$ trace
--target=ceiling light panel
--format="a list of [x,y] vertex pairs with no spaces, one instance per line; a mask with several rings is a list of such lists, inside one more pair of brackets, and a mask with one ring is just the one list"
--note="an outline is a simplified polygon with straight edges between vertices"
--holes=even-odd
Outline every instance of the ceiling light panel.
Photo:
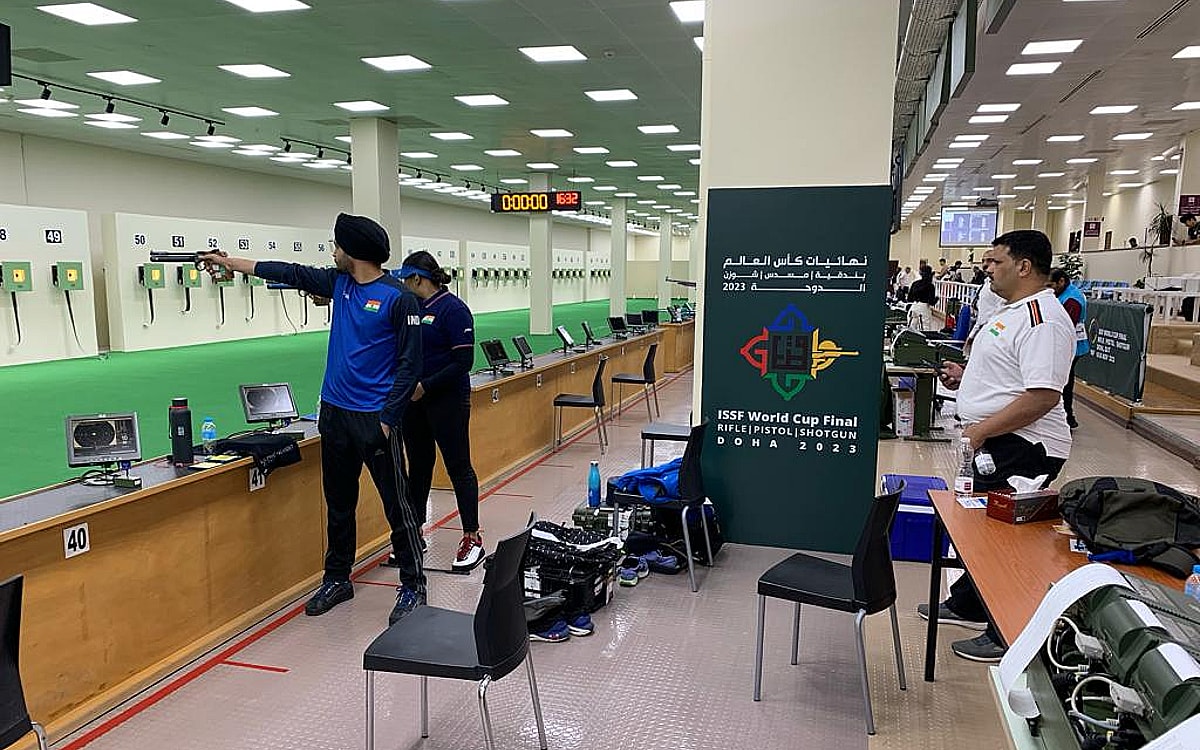
[[450,132],[431,132],[429,135],[433,138],[445,141],[459,141],[472,140],[473,136],[462,132],[452,131]]
[[1138,174],[1140,170],[1132,169],[1118,169],[1116,170],[1112,170],[1108,173],[1111,175],[1118,176],[1125,176]]
[[237,107],[223,108],[221,111],[243,117],[267,117],[276,116],[280,113],[272,110],[256,106]]
[[637,95],[629,89],[613,89],[609,90],[602,90],[586,91],[585,95],[594,101],[601,102],[628,101],[638,99]]
[[1139,133],[1122,133],[1114,136],[1112,140],[1121,141],[1128,141],[1145,140],[1152,137],[1154,133],[1144,132]]
[[[987,135],[977,135],[968,134],[964,135],[959,135],[955,136],[954,141],[974,141],[981,142],[985,141],[990,137]],[[942,161],[940,158],[938,161]]]
[[227,72],[247,78],[256,79],[285,78],[290,77],[290,73],[264,64],[228,64],[217,66],[221,69]]
[[464,172],[481,171],[485,168],[481,166],[473,164],[457,164],[449,166],[451,169]]
[[1017,159],[1012,161],[1013,165],[1022,166],[1031,166],[1041,164],[1043,160],[1041,159]]
[[130,123],[116,121],[98,120],[93,119],[85,121],[84,125],[107,129],[136,129],[138,125]]
[[563,129],[532,129],[529,133],[542,138],[560,138],[573,137],[574,134],[570,131]]
[[190,137],[184,134],[167,131],[156,131],[154,132],[143,132],[142,135],[159,140],[182,140],[187,139]]
[[694,158],[689,160],[689,164],[690,164],[694,166],[699,166],[701,162],[701,158]]
[[432,159],[437,158],[437,154],[425,151],[418,151],[414,152],[400,152],[402,157],[413,159]]
[[991,104],[982,104],[977,108],[976,112],[983,114],[1006,113],[1011,113],[1017,111],[1022,105],[1018,103],[995,103]]
[[1093,108],[1089,113],[1095,115],[1114,114],[1127,114],[1137,109],[1137,105],[1104,105]]
[[981,114],[972,116],[968,119],[968,123],[973,125],[990,124],[1000,124],[1005,122],[1009,119],[1009,115],[1001,114]]
[[668,150],[675,152],[697,152],[701,151],[701,146],[698,144],[672,144],[667,146]]
[[489,156],[496,157],[518,157],[522,155],[522,153],[513,149],[493,149],[491,150],[485,150],[484,153]]
[[541,63],[575,61],[587,60],[586,56],[573,46],[561,46],[522,47],[518,50],[531,60]]
[[142,118],[125,114],[117,113],[106,113],[85,114],[85,117],[91,120],[115,122],[132,123],[140,122]]
[[1044,172],[1037,175],[1038,178],[1055,178],[1064,176],[1066,174],[1063,172]]
[[609,149],[602,147],[576,147],[572,150],[576,153],[586,155],[598,155],[610,153]]
[[618,190],[617,186],[605,185],[595,186],[594,185],[593,189],[600,192],[613,192]]
[[114,11],[100,5],[88,2],[80,3],[58,4],[38,6],[38,10],[87,26],[119,24],[137,22],[136,18]]
[[663,124],[661,125],[644,125],[638,126],[638,130],[644,134],[675,134],[679,132],[679,130],[674,124]]
[[1194,102],[1184,102],[1172,108],[1173,110],[1177,111],[1200,110],[1200,101],[1196,101]]
[[535,162],[526,164],[527,168],[534,170],[552,170],[560,168],[556,163],[550,162]]
[[585,176],[575,176],[567,178],[567,181],[572,183],[583,184],[591,183],[595,182],[594,178]]
[[474,107],[504,106],[509,104],[509,101],[495,94],[481,94],[477,95],[462,95],[453,97],[458,101],[463,104]]
[[694,43],[701,52],[704,48],[704,36],[698,36],[692,38]]
[[1011,76],[1036,75],[1046,75],[1054,73],[1062,64],[1058,61],[1051,62],[1025,63],[1017,63],[1009,66],[1005,74]]
[[1073,52],[1081,45],[1083,40],[1060,40],[1058,41],[1052,41],[1030,42],[1023,48],[1021,55],[1068,54]]
[[1014,179],[1018,176],[1015,174],[995,174],[990,177],[994,180],[999,180]]
[[427,62],[410,54],[360,58],[363,62],[386,72],[399,72],[429,70],[432,66]]
[[21,99],[13,101],[18,105],[22,105],[28,108],[56,110],[74,110],[79,108],[78,105],[68,102],[51,99]]
[[705,9],[705,0],[676,0],[669,3],[670,8],[681,23],[701,23],[704,21]]
[[637,161],[627,160],[615,160],[606,162],[607,166],[615,168],[630,168],[637,167],[638,165]]
[[1054,135],[1047,138],[1047,142],[1077,142],[1083,140],[1085,136],[1083,135]]
[[1173,56],[1173,59],[1189,59],[1200,58],[1200,45],[1191,45],[1183,48]]
[[1066,163],[1075,165],[1082,164],[1089,164],[1097,162],[1099,158],[1089,157],[1080,157],[1078,158],[1067,159]]
[[128,86],[160,83],[161,79],[156,78],[133,71],[125,70],[118,70],[114,71],[105,71],[87,72],[88,76],[109,82],[118,85]]
[[499,181],[504,184],[518,185],[519,184],[527,184],[529,180],[522,178],[504,178]]

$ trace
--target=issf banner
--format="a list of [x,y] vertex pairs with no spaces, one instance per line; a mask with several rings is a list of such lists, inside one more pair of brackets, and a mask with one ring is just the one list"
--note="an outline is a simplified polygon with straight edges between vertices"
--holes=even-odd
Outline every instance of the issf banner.
[[877,449],[891,189],[885,185],[878,186],[711,189],[708,194],[702,364],[701,411],[709,425],[703,463],[706,491],[720,509],[724,533],[731,541],[846,553],[853,550],[877,486]]
[[1091,350],[1077,363],[1076,376],[1086,382],[1132,401],[1137,401],[1142,398],[1145,380],[1146,357],[1150,330],[1151,308],[1144,304],[1097,300],[1088,300],[1086,327]]

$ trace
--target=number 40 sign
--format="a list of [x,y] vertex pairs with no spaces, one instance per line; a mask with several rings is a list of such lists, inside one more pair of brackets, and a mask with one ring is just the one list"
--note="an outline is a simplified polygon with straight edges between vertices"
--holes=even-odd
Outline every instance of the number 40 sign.
[[69,527],[63,529],[64,551],[65,558],[70,558],[90,551],[90,534],[87,522]]

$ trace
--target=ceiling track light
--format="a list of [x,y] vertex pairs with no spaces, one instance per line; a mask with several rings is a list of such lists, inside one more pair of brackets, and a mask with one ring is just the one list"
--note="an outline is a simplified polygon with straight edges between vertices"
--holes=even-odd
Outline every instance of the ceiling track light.
[[215,134],[215,126],[213,122],[207,121],[206,135],[210,137]]
[[115,104],[112,98],[108,98],[106,101],[105,112],[107,114],[112,114],[115,109]]
[[292,149],[292,142],[286,139],[283,139],[284,147],[283,151],[286,153],[290,153]]
[[40,82],[38,83],[43,87],[40,95],[40,99],[44,100],[48,100],[51,98],[52,94],[51,90],[47,84]]
[[170,121],[170,117],[168,113],[164,110],[160,110],[161,116],[160,123],[162,127],[167,127]]
[[324,159],[324,148],[322,147],[318,147],[317,154],[317,158],[320,159]]

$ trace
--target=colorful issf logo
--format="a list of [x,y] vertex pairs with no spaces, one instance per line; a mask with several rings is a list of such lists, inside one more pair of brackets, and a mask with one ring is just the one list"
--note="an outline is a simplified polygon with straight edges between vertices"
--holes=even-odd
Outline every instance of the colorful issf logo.
[[808,381],[816,379],[819,372],[831,366],[841,356],[857,356],[860,352],[841,349],[834,341],[821,339],[818,330],[809,323],[803,313],[793,305],[788,305],[771,324],[763,328],[760,334],[752,338],[743,345],[740,352],[747,362],[759,370],[762,377],[770,382],[775,391],[786,401],[792,400],[804,387]]

